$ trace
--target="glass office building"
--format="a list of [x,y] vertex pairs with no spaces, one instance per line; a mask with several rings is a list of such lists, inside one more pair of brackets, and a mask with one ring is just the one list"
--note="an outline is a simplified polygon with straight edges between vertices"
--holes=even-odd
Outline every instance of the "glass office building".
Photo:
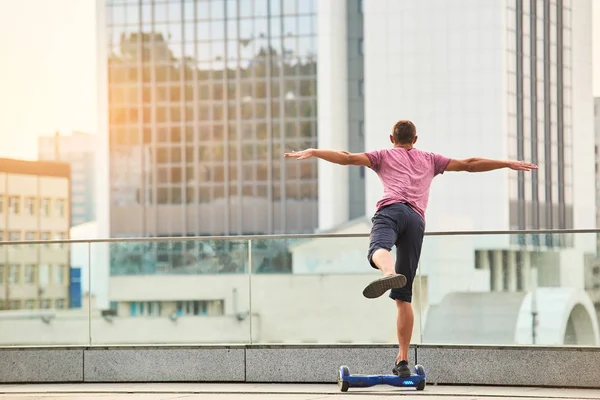
[[106,0],[109,65],[109,101],[111,236],[168,236],[312,232],[317,226],[317,160],[299,163],[283,159],[283,152],[317,145],[317,73],[316,0]]

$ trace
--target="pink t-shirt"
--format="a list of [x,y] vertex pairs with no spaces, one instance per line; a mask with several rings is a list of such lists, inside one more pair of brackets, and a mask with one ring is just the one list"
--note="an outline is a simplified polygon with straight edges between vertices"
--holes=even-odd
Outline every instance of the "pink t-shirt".
[[384,187],[384,193],[383,198],[377,202],[377,210],[387,205],[403,202],[409,205],[425,219],[425,212],[427,207],[431,183],[434,177],[439,174],[443,174],[451,159],[441,155],[413,148],[408,150],[403,148],[392,148],[373,151],[366,153],[371,163],[371,169],[376,172]]

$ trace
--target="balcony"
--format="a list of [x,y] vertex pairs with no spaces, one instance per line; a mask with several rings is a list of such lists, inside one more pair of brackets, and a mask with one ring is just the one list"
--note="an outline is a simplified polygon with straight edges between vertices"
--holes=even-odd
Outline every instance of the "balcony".
[[[55,259],[40,260],[35,278],[28,277],[28,290],[23,290],[23,279],[14,279],[22,255],[54,242],[0,242],[0,382],[293,382],[334,383],[340,364],[362,373],[390,373],[396,350],[395,307],[387,295],[370,301],[362,296],[363,286],[380,275],[367,264],[368,234],[324,234],[320,235],[120,239],[62,241],[62,251],[69,251],[68,289],[64,299],[45,299],[53,293],[39,271],[39,264],[54,267]],[[431,232],[425,236],[420,267],[413,286],[413,308],[415,315],[410,362],[425,365],[428,383],[584,387],[600,387],[600,372],[597,367],[600,345],[597,289],[587,281],[597,263],[597,231],[572,230],[545,232]],[[559,248],[540,245],[529,236],[551,237],[567,245]]]

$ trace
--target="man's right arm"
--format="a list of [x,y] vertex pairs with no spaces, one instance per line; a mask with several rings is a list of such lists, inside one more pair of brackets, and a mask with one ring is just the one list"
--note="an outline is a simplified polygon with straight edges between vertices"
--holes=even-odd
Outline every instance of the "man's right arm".
[[484,172],[505,168],[509,168],[513,170],[531,171],[538,168],[537,165],[521,161],[514,161],[496,160],[481,158],[470,158],[461,160],[455,159],[451,159],[445,170],[449,171]]

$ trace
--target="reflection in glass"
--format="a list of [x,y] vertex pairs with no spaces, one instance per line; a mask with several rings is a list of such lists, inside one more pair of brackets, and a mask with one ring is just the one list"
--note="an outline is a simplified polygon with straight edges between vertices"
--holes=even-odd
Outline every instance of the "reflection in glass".
[[[249,265],[248,241],[207,240],[201,241],[115,242],[109,244],[111,272],[104,292],[109,293],[108,306],[102,313],[102,317],[92,317],[92,343],[97,344],[214,344],[237,343],[242,344],[250,342]],[[104,243],[94,243],[94,252],[99,252]]]
[[[205,1],[145,2],[125,6],[109,6],[110,19],[109,98],[112,209],[114,223],[112,235],[129,234],[140,236],[275,232],[312,232],[316,226],[317,178],[312,176],[303,181],[303,186],[313,187],[308,198],[274,196],[274,188],[284,186],[280,151],[262,151],[270,139],[282,149],[300,144],[296,142],[282,143],[282,134],[283,126],[299,126],[300,121],[316,126],[316,108],[307,105],[316,102],[316,28],[314,12],[297,16],[297,1],[283,2],[285,16],[281,16],[279,2],[223,0]],[[206,187],[198,196],[185,194],[195,183],[187,177],[165,183],[162,177],[171,175],[157,169],[158,143],[168,143],[175,147],[197,146],[196,140],[203,140],[208,153],[217,157],[201,166]],[[245,148],[246,143],[257,151],[243,166],[257,173],[243,175],[243,182],[235,183],[233,174],[222,174],[218,171],[238,171],[238,163],[244,162],[241,151],[227,157],[219,152],[220,148]],[[182,171],[192,168],[196,160],[181,156],[166,160]],[[180,218],[180,212],[154,209],[153,204],[180,204],[183,198],[186,217]],[[250,121],[258,127],[255,135],[238,135],[242,121]],[[250,224],[236,221],[252,211],[260,210],[260,217]],[[143,20],[141,24],[126,25],[130,9]],[[299,82],[292,91],[283,91],[286,81]],[[232,203],[233,190],[249,193]],[[142,85],[142,104],[138,104],[138,85]],[[288,209],[301,218],[285,218]],[[164,217],[169,223],[147,223]],[[308,131],[316,141],[316,129]],[[210,127],[209,133],[201,129],[203,125]],[[124,161],[125,155],[133,155],[133,159]],[[304,11],[313,6],[302,4]],[[306,161],[311,167],[317,161]],[[289,35],[282,39],[282,30]],[[251,141],[261,139],[260,145]],[[224,126],[230,127],[227,135]]]
[[247,242],[243,241],[216,241],[148,242],[124,242],[110,243],[110,254],[111,276],[128,275],[148,275],[165,274],[169,275],[190,274],[228,274],[232,273],[237,274],[247,273]]

